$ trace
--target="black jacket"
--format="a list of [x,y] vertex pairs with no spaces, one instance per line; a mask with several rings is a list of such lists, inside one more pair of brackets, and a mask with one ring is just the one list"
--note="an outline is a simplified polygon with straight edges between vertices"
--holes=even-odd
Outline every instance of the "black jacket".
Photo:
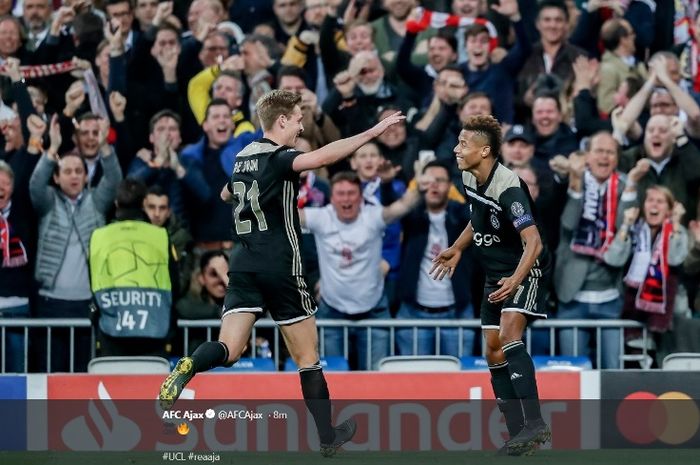
[[[413,211],[402,220],[403,236],[401,265],[398,281],[398,291],[400,300],[416,306],[416,295],[421,263],[428,240],[430,224],[428,213],[424,207]],[[461,308],[471,303],[472,297],[470,288],[473,258],[468,248],[463,252],[461,260],[455,270],[452,280],[456,307]],[[466,206],[457,202],[449,201],[445,220],[449,244],[453,244],[467,225],[469,221],[469,212]]]

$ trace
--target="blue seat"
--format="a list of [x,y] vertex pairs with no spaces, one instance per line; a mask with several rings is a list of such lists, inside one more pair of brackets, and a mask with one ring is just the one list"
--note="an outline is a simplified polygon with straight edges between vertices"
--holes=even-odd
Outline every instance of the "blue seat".
[[550,371],[579,371],[592,369],[592,362],[588,357],[582,356],[532,356],[536,371],[537,370]]
[[484,357],[470,356],[464,356],[460,358],[461,366],[462,370],[466,370],[470,371],[477,370],[488,370],[488,364]]
[[209,371],[212,372],[228,372],[226,373],[235,372],[272,372],[277,371],[274,362],[273,358],[242,358],[231,367],[217,367]]
[[[349,366],[348,361],[344,357],[340,356],[329,356],[320,358],[321,365],[324,371],[349,371]],[[284,371],[297,371],[297,366],[294,361],[290,358],[288,358],[285,363]]]

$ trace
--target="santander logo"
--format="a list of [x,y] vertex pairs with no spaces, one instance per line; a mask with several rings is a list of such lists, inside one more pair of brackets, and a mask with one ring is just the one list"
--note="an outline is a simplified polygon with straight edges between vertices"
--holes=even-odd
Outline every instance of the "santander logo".
[[[100,381],[98,388],[98,400],[88,400],[88,416],[82,415],[70,421],[64,426],[61,435],[64,444],[72,450],[94,451],[105,450],[131,450],[138,444],[141,438],[141,431],[137,424],[128,418],[120,415],[118,410],[104,384]],[[101,408],[97,408],[99,403]]]

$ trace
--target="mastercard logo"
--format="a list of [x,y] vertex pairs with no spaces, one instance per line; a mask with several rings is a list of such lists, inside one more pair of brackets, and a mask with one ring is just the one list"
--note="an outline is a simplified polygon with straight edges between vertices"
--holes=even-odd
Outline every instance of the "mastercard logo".
[[696,403],[691,397],[684,393],[675,391],[668,392],[658,395],[643,391],[638,391],[626,396],[619,405],[616,412],[616,423],[621,434],[630,442],[641,445],[648,444],[658,441],[670,445],[680,445],[694,437],[700,427],[700,412]]

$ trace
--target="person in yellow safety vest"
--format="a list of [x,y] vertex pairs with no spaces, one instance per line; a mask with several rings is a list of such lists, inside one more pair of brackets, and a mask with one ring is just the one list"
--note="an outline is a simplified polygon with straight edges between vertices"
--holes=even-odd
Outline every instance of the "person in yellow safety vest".
[[97,349],[100,356],[115,355],[148,355],[167,356],[171,351],[170,341],[174,328],[172,306],[178,290],[178,275],[177,256],[174,248],[170,243],[166,229],[150,224],[142,206],[146,191],[145,185],[139,181],[127,179],[119,184],[116,200],[117,211],[115,222],[95,230],[91,236],[89,258],[91,284],[95,305],[99,312]]

